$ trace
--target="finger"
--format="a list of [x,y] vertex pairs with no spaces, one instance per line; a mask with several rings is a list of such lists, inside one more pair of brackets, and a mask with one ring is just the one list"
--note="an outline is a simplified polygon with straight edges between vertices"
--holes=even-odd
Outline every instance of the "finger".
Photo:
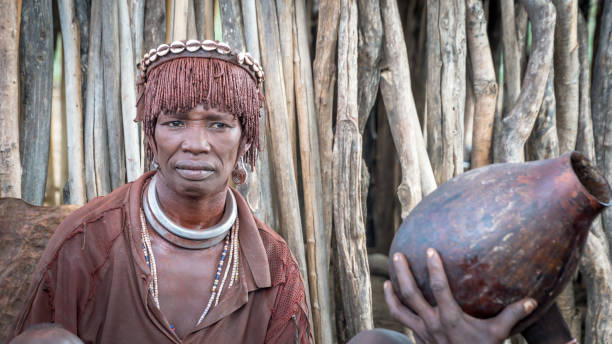
[[528,315],[532,313],[537,306],[537,302],[533,299],[527,298],[514,303],[506,307],[499,315],[492,319],[492,324],[491,329],[497,329],[496,334],[500,336],[499,338],[506,336],[517,323]]
[[455,300],[450,289],[448,282],[440,256],[432,247],[427,250],[427,264],[430,280],[430,285],[434,296],[438,305],[440,317],[443,325],[447,327],[453,327],[457,326],[461,318],[463,312]]
[[406,307],[402,303],[397,296],[393,289],[392,285],[390,281],[386,281],[384,284],[384,290],[385,300],[389,308],[392,317],[401,322],[404,326],[416,331],[423,328],[421,319],[413,313]]
[[435,316],[435,312],[429,303],[424,298],[414,279],[409,267],[406,257],[403,254],[397,253],[393,256],[395,270],[397,278],[399,290],[398,291],[403,301],[407,303],[407,306],[414,310],[419,317],[425,320],[433,318]]

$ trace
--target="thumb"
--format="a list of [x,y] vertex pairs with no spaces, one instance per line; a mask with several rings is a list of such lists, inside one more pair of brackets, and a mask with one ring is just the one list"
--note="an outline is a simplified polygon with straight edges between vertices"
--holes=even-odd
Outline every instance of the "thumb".
[[509,305],[497,316],[493,319],[496,324],[495,328],[504,329],[505,335],[521,320],[533,312],[533,310],[537,307],[537,303],[534,299],[526,298]]

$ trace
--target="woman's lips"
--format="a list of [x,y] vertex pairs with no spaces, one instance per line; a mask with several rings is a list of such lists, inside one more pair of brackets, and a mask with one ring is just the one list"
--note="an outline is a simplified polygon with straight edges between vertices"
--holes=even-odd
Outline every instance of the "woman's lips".
[[184,178],[190,180],[199,181],[205,179],[214,173],[215,171],[214,167],[210,164],[205,162],[189,161],[179,161],[175,166],[178,173]]

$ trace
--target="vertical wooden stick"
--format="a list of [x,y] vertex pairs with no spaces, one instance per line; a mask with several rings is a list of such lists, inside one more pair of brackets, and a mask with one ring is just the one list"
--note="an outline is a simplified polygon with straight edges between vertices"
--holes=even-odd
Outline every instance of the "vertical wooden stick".
[[145,0],[131,0],[132,8],[131,14],[132,19],[132,23],[131,28],[133,44],[134,60],[134,65],[140,62],[141,59],[144,54],[143,47],[144,41],[144,33],[145,11]]
[[347,335],[349,339],[361,331],[373,328],[373,318],[371,300],[371,289],[362,210],[361,191],[361,135],[358,128],[357,51],[358,40],[357,33],[357,6],[355,0],[342,0],[338,33],[338,87],[336,133],[334,138],[332,171],[333,178],[334,226],[337,243],[337,262],[340,268],[339,284],[342,291],[342,297]]
[[278,19],[282,66],[285,91],[290,141],[287,143],[291,145],[294,166],[297,166],[297,126],[295,106],[294,73],[294,31],[294,1],[276,0],[276,7]]
[[187,35],[188,11],[188,0],[172,0],[173,4],[172,13],[172,18],[171,25],[172,29],[171,34],[171,41],[187,39]]
[[383,97],[391,131],[398,154],[402,171],[402,179],[397,191],[401,206],[401,217],[405,218],[421,199],[422,195],[421,174],[420,165],[425,162],[419,161],[418,144],[417,137],[421,135],[416,109],[410,86],[410,73],[408,63],[408,58],[398,9],[394,1],[382,0],[381,5],[385,40],[383,44],[386,69],[381,73],[381,92]]
[[298,0],[295,4],[295,49],[294,60],[296,101],[299,136],[299,141],[304,211],[304,226],[307,244],[308,278],[310,287],[315,337],[318,343],[333,343],[332,332],[330,284],[328,280],[329,272],[328,266],[329,254],[326,240],[327,236],[323,218],[323,203],[320,196],[323,192],[321,181],[321,171],[318,128],[316,122],[310,53],[308,43],[308,27],[306,19],[306,5],[304,0]]
[[131,37],[130,23],[128,6],[126,1],[120,0],[118,9],[119,15],[120,51],[121,87],[121,99],[123,126],[127,179],[128,182],[135,180],[142,174],[140,159],[139,129],[137,124],[133,121],[136,116],[136,102],[135,75],[133,57],[134,56]]
[[21,197],[21,178],[22,172],[19,145],[19,103],[19,34],[20,2],[12,0],[1,0],[0,24],[0,197]]
[[[261,40],[260,44],[263,66],[266,73],[266,80],[264,84],[266,95],[266,103],[269,110],[267,119],[270,127],[270,151],[272,158],[272,169],[280,172],[274,174],[277,193],[279,197],[279,214],[280,230],[287,242],[298,263],[302,276],[307,276],[307,267],[304,249],[301,219],[294,168],[290,149],[287,143],[289,139],[285,99],[282,74],[280,67],[280,48],[277,17],[273,0],[257,0],[258,26]],[[310,295],[307,280],[305,280],[306,294]]]
[[158,45],[166,41],[166,10],[165,1],[156,2],[150,1],[146,1],[145,6],[144,29],[144,39],[143,54],[153,48],[157,48]]
[[427,71],[427,148],[437,183],[440,184],[463,172],[463,112],[465,108],[465,77],[466,55],[465,30],[465,2],[460,0],[440,0],[427,5]]
[[508,114],[503,118],[501,138],[499,146],[495,146],[494,162],[518,162],[523,160],[523,153],[524,145],[532,130],[535,119],[541,105],[552,61],[555,14],[554,6],[546,0],[522,0],[532,23],[533,39],[533,44],[524,80],[524,85],[517,101]]
[[111,190],[125,183],[126,170],[125,161],[125,153],[123,145],[123,134],[120,98],[120,58],[118,16],[118,0],[104,0],[102,3],[102,47],[103,67],[105,110],[105,115],[107,126],[107,132],[110,163]]
[[244,24],[244,31],[246,50],[259,61],[260,60],[259,51],[259,41],[257,33],[257,22],[256,15],[257,17],[255,2],[254,0],[241,0],[242,12],[242,16]]
[[362,134],[377,97],[380,78],[380,63],[382,56],[383,27],[380,11],[380,5],[378,0],[358,0],[358,8],[359,16],[358,21],[360,36],[358,52],[358,80],[359,84],[358,88],[359,114],[359,129]]
[[239,0],[227,0],[219,2],[221,15],[223,40],[229,44],[232,47],[239,50],[244,50],[245,48],[241,10]]
[[487,24],[480,0],[467,0],[467,39],[472,69],[472,78],[475,100],[471,162],[471,168],[475,168],[489,164],[493,131],[493,123],[498,90],[492,56],[486,29]]
[[514,0],[501,0],[501,7],[502,11],[501,15],[502,27],[504,75],[505,90],[504,93],[504,114],[508,112],[515,104],[518,99],[521,89],[520,49],[517,41],[516,22]]
[[21,104],[19,113],[21,113],[21,130],[20,141],[22,169],[22,179],[21,183],[22,197],[27,202],[38,205],[42,205],[44,199],[49,157],[49,151],[53,66],[53,29],[52,0],[41,1],[25,0],[21,19],[20,46],[20,78],[19,83]]
[[74,4],[74,0],[59,0],[58,4],[64,51],[64,61],[66,93],[66,106],[69,178],[68,180],[69,190],[69,204],[85,204],[86,198],[84,167],[83,136],[82,101],[81,94],[80,41],[78,26],[75,15]]
[[[337,36],[340,8],[339,0],[320,0],[315,60],[313,66],[313,71],[315,108],[317,115],[317,121],[321,159],[322,190],[332,190],[332,153],[333,133],[334,93],[336,81],[336,72]],[[327,233],[326,242],[330,251],[331,235],[333,223],[332,210],[333,206],[332,196],[328,191],[322,194],[324,214],[324,227]]]
[[555,31],[555,45],[554,49],[555,81],[557,132],[559,139],[559,150],[561,154],[575,150],[579,112],[579,64],[578,49],[577,26],[578,4],[578,0],[554,0],[557,12],[557,17]]

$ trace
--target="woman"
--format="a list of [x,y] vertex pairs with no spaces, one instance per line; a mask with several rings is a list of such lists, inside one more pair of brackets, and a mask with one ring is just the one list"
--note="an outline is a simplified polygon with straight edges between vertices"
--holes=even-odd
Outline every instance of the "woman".
[[263,71],[250,55],[232,50],[225,43],[189,40],[163,44],[146,54],[140,66],[139,95],[136,121],[142,121],[146,137],[147,151],[157,169],[99,199],[95,199],[68,217],[53,235],[35,271],[31,292],[16,326],[16,335],[34,323],[53,322],[60,324],[86,342],[113,343],[264,343],[310,343],[312,339],[303,284],[296,262],[283,239],[253,216],[245,200],[228,184],[231,177],[235,183],[244,183],[246,165],[254,166],[259,146],[258,131],[263,98],[259,91],[263,80]]

